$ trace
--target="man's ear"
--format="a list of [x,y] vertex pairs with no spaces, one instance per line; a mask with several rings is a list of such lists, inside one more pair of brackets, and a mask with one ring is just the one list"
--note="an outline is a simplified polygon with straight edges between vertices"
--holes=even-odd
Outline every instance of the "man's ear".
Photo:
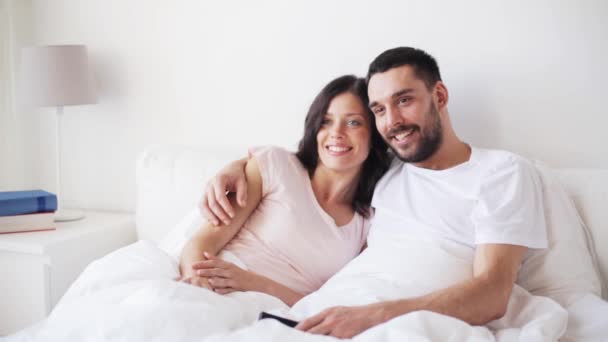
[[438,110],[440,111],[446,107],[448,102],[449,96],[447,88],[443,82],[442,81],[438,81],[435,85],[434,89],[434,93],[438,106]]

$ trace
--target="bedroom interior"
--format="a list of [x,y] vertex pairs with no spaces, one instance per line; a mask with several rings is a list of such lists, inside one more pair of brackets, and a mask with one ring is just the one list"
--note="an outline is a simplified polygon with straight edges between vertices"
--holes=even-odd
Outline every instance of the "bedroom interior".
[[[64,223],[56,231],[0,235],[0,269],[9,281],[0,283],[0,336],[14,333],[46,317],[72,283],[88,264],[119,248],[143,239],[159,243],[197,204],[206,180],[228,161],[245,156],[248,147],[273,144],[294,150],[302,131],[306,108],[325,81],[342,74],[364,75],[372,58],[382,51],[395,46],[417,46],[436,56],[450,94],[450,117],[462,137],[474,146],[509,150],[538,162],[554,172],[576,207],[588,231],[576,224],[578,247],[590,249],[601,285],[598,295],[607,300],[608,262],[608,164],[608,145],[602,141],[608,121],[604,99],[605,81],[608,77],[608,3],[599,0],[490,2],[474,0],[456,3],[440,1],[280,1],[276,0],[205,2],[200,1],[0,0],[0,191],[41,189],[61,194],[66,207],[84,210],[84,220]],[[20,73],[22,49],[34,46],[85,44],[96,83],[97,104],[71,107],[62,115],[62,145],[56,145],[54,108],[37,108],[20,99]],[[565,340],[598,332],[568,326],[574,333],[563,335]],[[61,151],[61,189],[57,189],[56,151]]]

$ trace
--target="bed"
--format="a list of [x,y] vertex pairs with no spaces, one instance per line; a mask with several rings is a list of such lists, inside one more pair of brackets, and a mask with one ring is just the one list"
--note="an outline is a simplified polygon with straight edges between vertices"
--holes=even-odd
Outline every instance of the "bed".
[[[138,242],[92,263],[72,286],[47,320],[10,337],[10,341],[64,341],[68,340],[111,341],[238,341],[264,340],[325,341],[333,338],[301,333],[272,320],[256,321],[259,311],[267,311],[299,319],[332,305],[354,305],[415,294],[422,287],[428,290],[436,280],[456,281],[470,269],[466,253],[453,244],[430,241],[417,242],[421,248],[411,248],[407,260],[415,260],[408,264],[371,253],[356,259],[320,289],[290,309],[276,298],[261,293],[237,293],[225,296],[172,281],[177,271],[176,259],[181,246],[201,221],[195,209],[205,180],[227,162],[243,155],[241,151],[178,146],[156,145],[146,149],[137,160],[137,203],[136,214]],[[537,161],[548,195],[559,199],[550,202],[549,219],[557,230],[553,231],[551,253],[528,258],[512,297],[507,315],[486,327],[474,327],[453,318],[430,312],[417,312],[399,317],[356,336],[355,341],[495,341],[608,341],[608,310],[606,286],[608,271],[608,212],[604,209],[608,200],[608,170],[592,169],[552,169]],[[422,258],[427,264],[421,270],[442,261],[433,257],[419,258],[429,248],[454,257],[448,267],[453,273],[443,271],[415,273],[416,282],[398,283],[399,274],[389,280],[368,272],[370,264],[404,269],[418,267]],[[348,286],[352,281],[364,279],[364,285]]]

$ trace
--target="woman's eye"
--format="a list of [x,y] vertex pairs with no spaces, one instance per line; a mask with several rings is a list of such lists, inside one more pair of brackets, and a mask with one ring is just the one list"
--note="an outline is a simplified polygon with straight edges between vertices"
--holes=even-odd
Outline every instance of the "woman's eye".
[[331,123],[331,120],[327,119],[323,119],[321,123],[322,127],[323,126],[327,125]]
[[359,121],[355,120],[349,120],[348,123],[348,125],[353,126],[358,126],[362,124]]

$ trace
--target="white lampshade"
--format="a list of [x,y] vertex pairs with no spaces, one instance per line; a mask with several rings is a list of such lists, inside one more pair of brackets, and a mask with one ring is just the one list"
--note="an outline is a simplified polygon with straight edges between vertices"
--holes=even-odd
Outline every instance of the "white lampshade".
[[37,106],[62,106],[91,104],[96,102],[96,91],[88,60],[86,45],[52,45],[48,46],[27,47],[22,49],[20,97],[24,103]]

